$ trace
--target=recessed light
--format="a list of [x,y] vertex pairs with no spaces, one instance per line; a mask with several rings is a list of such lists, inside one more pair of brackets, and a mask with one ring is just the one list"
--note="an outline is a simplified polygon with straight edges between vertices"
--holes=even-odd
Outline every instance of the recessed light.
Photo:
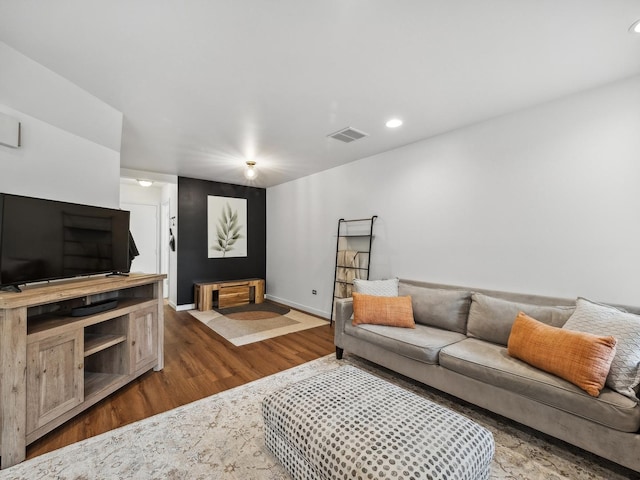
[[633,23],[629,29],[629,32],[634,33],[640,33],[640,20],[639,20],[634,23]]
[[152,185],[153,183],[153,182],[149,180],[139,179],[137,181],[140,186],[144,187],[148,187]]
[[389,128],[396,128],[402,125],[403,124],[402,120],[395,118],[393,119],[391,119],[386,122],[386,126]]

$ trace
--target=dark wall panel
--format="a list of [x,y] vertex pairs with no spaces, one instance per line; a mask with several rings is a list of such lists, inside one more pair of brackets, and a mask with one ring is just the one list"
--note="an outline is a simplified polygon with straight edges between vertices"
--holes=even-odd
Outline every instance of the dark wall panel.
[[[178,177],[178,223],[177,248],[178,264],[177,304],[181,305],[194,303],[193,288],[195,282],[229,280],[248,278],[265,278],[266,272],[266,189],[187,178]],[[209,195],[247,199],[247,257],[215,258],[208,258],[207,209],[207,199]]]

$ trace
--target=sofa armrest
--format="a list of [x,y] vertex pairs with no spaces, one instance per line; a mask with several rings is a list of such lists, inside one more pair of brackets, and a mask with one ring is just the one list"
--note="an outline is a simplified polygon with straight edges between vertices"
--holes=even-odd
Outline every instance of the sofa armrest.
[[353,298],[342,298],[335,300],[334,315],[335,328],[334,333],[334,342],[336,349],[336,357],[339,361],[342,358],[344,347],[344,340],[346,335],[345,330],[345,325],[350,322],[353,314]]
[[341,342],[339,340],[344,333],[346,323],[351,321],[353,313],[353,299],[349,297],[350,298],[340,298],[335,300],[334,316],[335,328],[335,333],[334,337],[336,346],[341,346]]
[[353,298],[340,298],[335,301],[335,316],[334,320],[336,324],[336,331],[340,330],[342,333],[344,330],[344,326],[347,321],[350,321],[353,314]]

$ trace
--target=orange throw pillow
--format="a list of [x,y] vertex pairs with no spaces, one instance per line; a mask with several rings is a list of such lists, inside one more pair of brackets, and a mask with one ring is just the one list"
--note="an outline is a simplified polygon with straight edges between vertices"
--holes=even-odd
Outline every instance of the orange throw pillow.
[[520,311],[513,325],[508,342],[508,354],[544,371],[551,373],[572,383],[584,390],[590,395],[597,397],[604,386],[610,367],[616,351],[616,339],[611,336],[601,336],[553,327],[538,321]]
[[367,295],[353,292],[353,307],[354,315],[352,325],[367,324],[373,324],[409,328],[415,328],[415,324],[412,307],[411,296],[393,297],[388,297]]

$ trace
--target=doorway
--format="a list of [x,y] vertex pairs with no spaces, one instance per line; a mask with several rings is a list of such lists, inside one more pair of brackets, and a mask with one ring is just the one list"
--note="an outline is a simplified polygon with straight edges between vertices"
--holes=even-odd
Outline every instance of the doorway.
[[[168,275],[163,283],[163,295],[175,309],[176,302],[175,277],[177,273],[177,260],[175,252],[170,251],[169,230],[173,228],[174,237],[176,232],[177,177],[121,169],[120,190],[120,208],[130,211],[130,228],[140,254],[132,261],[131,272],[158,273]],[[136,178],[153,178],[152,186],[142,187]]]
[[126,203],[121,203],[121,208],[130,211],[130,229],[139,253],[133,260],[130,272],[157,273],[160,271],[159,265],[158,236],[159,229],[158,224],[158,207],[154,205]]

